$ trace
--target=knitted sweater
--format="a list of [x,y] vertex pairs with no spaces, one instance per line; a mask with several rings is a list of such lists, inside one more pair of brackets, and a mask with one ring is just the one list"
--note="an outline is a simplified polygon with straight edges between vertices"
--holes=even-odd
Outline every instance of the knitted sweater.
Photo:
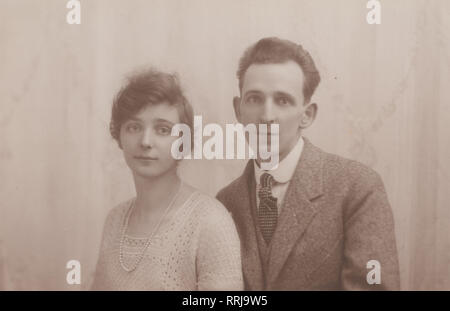
[[[213,198],[196,191],[186,201],[183,206],[174,213],[167,222],[160,226],[151,241],[142,260],[134,271],[128,272],[123,269],[119,260],[119,250],[125,216],[133,200],[131,199],[118,205],[110,211],[106,219],[94,281],[92,288],[94,290],[243,290],[243,284],[240,254],[240,244],[235,225],[230,214],[220,202]],[[138,238],[125,235],[123,246],[123,261],[126,267],[131,267],[141,253],[146,242],[146,238]]]

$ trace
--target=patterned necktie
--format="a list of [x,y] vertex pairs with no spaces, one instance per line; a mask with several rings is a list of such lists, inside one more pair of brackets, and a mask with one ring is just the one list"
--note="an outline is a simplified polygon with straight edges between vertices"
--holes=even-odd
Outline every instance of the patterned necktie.
[[273,176],[267,173],[263,173],[260,178],[260,188],[258,192],[259,201],[258,216],[259,224],[262,235],[267,244],[269,243],[274,232],[276,227],[278,214],[277,207],[277,198],[272,196],[272,185],[274,181]]

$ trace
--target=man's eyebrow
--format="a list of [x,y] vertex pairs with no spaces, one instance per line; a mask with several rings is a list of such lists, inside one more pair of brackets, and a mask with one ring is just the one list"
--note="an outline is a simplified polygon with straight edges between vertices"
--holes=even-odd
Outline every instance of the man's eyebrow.
[[275,96],[286,97],[287,97],[292,100],[295,100],[295,97],[288,93],[281,91],[277,91],[276,93],[275,91]]
[[244,95],[251,94],[262,94],[264,93],[258,90],[249,90],[245,92]]

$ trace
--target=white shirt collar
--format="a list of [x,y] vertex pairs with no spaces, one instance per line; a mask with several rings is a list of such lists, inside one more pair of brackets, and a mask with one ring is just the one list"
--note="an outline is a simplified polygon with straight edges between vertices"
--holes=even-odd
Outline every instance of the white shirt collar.
[[254,165],[255,179],[257,184],[259,184],[261,175],[266,172],[270,173],[274,178],[276,182],[281,183],[285,183],[289,182],[292,177],[294,173],[302,152],[304,144],[303,137],[302,139],[301,135],[297,143],[294,147],[284,159],[279,163],[278,167],[274,170],[266,171],[268,170],[262,170],[257,164],[254,159]]

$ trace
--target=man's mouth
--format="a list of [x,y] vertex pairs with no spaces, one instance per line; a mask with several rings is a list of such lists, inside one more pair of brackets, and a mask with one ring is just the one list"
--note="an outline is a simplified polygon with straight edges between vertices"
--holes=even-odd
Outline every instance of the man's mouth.
[[275,132],[259,132],[259,135],[262,136],[274,136],[278,134]]

